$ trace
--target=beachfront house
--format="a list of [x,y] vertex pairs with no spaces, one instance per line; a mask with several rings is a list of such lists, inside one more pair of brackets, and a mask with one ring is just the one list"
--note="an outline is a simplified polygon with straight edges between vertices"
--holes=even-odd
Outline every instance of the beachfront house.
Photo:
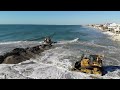
[[114,33],[119,34],[120,34],[120,27],[119,26],[114,29]]
[[112,32],[114,32],[115,27],[116,29],[117,24],[115,23],[110,23],[108,26],[108,30]]
[[112,32],[116,34],[120,34],[120,24],[112,23],[108,23],[104,24],[92,24],[91,26],[97,29],[103,30],[104,31],[108,31]]
[[109,31],[110,31],[117,34],[120,33],[120,25],[115,23],[112,23],[107,26]]

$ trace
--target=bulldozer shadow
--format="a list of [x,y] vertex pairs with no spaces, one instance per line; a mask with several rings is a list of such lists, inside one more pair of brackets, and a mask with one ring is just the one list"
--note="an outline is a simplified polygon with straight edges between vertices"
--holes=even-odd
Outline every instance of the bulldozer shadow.
[[120,70],[120,66],[114,66],[110,65],[112,66],[103,66],[103,75],[107,74],[108,72],[112,72],[118,70]]

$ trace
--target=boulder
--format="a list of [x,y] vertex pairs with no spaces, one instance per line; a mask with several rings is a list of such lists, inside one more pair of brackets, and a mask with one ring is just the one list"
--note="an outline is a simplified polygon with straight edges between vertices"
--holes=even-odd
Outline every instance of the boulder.
[[51,48],[52,46],[51,40],[47,40],[50,41],[45,44],[40,45],[32,47],[24,48],[16,48],[9,52],[5,53],[5,54],[0,56],[0,63],[9,64],[16,64],[26,60],[29,60],[31,58],[35,58],[36,56],[37,55],[38,55],[45,50],[47,50]]
[[4,60],[4,56],[1,55],[0,58],[0,65]]
[[15,55],[11,55],[11,56],[6,57],[3,62],[3,64],[16,64],[26,60],[24,57]]

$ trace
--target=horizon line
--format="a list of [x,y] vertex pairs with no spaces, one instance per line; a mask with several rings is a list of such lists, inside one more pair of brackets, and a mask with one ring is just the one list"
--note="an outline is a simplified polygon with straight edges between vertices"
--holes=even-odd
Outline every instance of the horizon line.
[[0,24],[1,25],[82,25],[80,24]]

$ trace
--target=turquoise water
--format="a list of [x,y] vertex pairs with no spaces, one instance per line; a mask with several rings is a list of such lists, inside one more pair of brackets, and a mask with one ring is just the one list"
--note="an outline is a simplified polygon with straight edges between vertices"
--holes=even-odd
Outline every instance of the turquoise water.
[[[119,47],[117,43],[109,39],[108,40],[108,36],[104,34],[100,31],[95,29],[80,25],[0,25],[0,43],[4,42],[8,42],[25,41],[38,41],[38,42],[43,40],[46,36],[49,36],[53,39],[51,40],[58,41],[72,40],[78,38],[79,38],[79,41],[84,42],[84,41],[89,43],[93,43],[98,45],[109,46]],[[88,48],[90,48],[89,46]]]
[[49,25],[0,25],[0,41],[27,41],[25,40],[30,41],[28,40],[35,41],[40,41],[40,40],[44,38],[42,37],[49,36],[55,36],[52,38],[56,40],[69,39],[73,39],[75,37],[75,33],[70,32],[74,30],[80,29],[80,26],[65,26]]
[[93,30],[90,29],[80,25],[0,25],[0,42],[15,41],[40,41],[46,36],[51,36],[52,38],[53,39],[57,41],[58,40],[72,40],[76,38],[80,38],[80,40],[85,41],[93,40],[94,38],[94,40],[100,38],[98,37],[102,37],[102,34],[97,31]]

